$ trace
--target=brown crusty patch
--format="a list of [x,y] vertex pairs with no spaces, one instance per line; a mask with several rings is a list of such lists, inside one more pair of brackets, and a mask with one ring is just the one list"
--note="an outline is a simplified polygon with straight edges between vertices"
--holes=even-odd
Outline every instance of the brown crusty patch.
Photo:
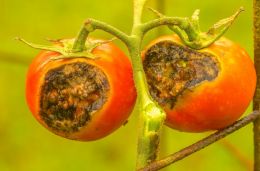
[[199,52],[175,43],[170,41],[163,41],[153,45],[146,51],[143,64],[147,79],[150,93],[153,98],[161,105],[165,107],[173,108],[179,96],[181,96],[185,90],[189,90],[204,81],[209,81],[214,80],[217,76],[220,70],[219,63],[215,56],[209,53]]

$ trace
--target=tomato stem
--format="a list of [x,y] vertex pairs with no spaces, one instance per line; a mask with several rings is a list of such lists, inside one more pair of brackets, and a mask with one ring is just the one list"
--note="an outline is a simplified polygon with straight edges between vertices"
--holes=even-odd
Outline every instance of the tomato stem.
[[133,19],[134,19],[132,31],[130,38],[129,50],[132,62],[133,68],[134,79],[137,91],[138,98],[137,101],[139,116],[139,128],[137,157],[137,161],[136,165],[137,169],[141,168],[154,161],[158,158],[160,138],[162,128],[166,115],[160,106],[154,101],[150,95],[145,75],[143,68],[141,55],[141,51],[140,49],[144,33],[142,29],[142,24],[141,19],[142,15],[143,7],[146,1],[147,0],[134,0],[134,15]]
[[85,43],[87,39],[89,32],[84,26],[83,26],[80,31],[77,37],[74,42],[72,50],[74,52],[80,52],[84,51],[86,47],[85,48]]
[[144,34],[150,30],[157,27],[162,25],[166,25],[180,37],[184,44],[185,44],[189,47],[195,49],[201,49],[207,47],[213,43],[221,37],[230,27],[235,20],[244,9],[245,8],[241,7],[232,16],[225,19],[223,19],[216,23],[206,32],[204,32],[200,31],[199,22],[199,10],[195,10],[191,18],[169,17],[159,13],[158,11],[154,10],[153,10],[159,18],[145,23],[142,25],[142,29],[144,33]]
[[139,128],[137,158],[137,162],[136,164],[137,168],[141,168],[145,166],[151,162],[156,160],[158,158],[160,139],[160,135],[163,124],[166,116],[164,112],[158,104],[152,100],[148,92],[146,86],[147,88],[146,82],[144,82],[145,78],[142,72],[140,72],[140,71],[136,73],[136,84],[137,88],[139,91],[137,105],[138,105],[139,121]]
[[[258,118],[260,115],[259,111],[255,111],[253,112],[247,116],[237,121],[231,125],[210,135],[203,139],[191,145],[184,148],[179,151],[168,156],[162,159],[152,163],[143,168],[138,170],[139,171],[156,171],[165,167],[182,159],[208,146],[232,133],[241,128],[245,126]],[[257,167],[255,171],[258,171],[259,167]]]
[[116,28],[115,27],[101,21],[100,21],[93,19],[89,18],[84,24],[85,29],[86,29],[90,32],[95,31],[93,30],[99,29],[109,33],[115,36],[122,41],[128,46],[129,46],[130,39],[129,36],[120,30]]
[[139,24],[141,24],[141,21],[143,8],[147,0],[135,0],[133,2],[134,4],[133,8],[134,12],[133,19],[133,28]]

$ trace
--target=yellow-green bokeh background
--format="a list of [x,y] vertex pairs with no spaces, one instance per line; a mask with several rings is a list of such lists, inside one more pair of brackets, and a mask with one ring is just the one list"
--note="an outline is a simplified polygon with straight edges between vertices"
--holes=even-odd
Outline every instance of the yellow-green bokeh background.
[[[79,142],[63,139],[51,133],[37,123],[30,113],[26,105],[24,93],[26,72],[29,62],[39,51],[28,47],[14,40],[17,35],[33,42],[46,44],[45,38],[66,38],[75,36],[84,20],[89,17],[102,20],[116,26],[126,32],[130,32],[132,21],[132,0],[75,0],[71,1],[67,0],[0,0],[0,124],[0,171],[108,171],[127,171],[134,170],[135,166],[137,133],[137,115],[131,116],[128,124],[102,140],[91,142]],[[166,0],[166,6],[165,13],[171,16],[190,16],[195,9],[201,8],[201,25],[204,30],[219,19],[230,15],[242,5],[246,10],[233,25],[226,35],[245,48],[251,56],[253,55],[252,28],[252,1],[246,0]],[[247,170],[236,157],[220,143],[217,143],[165,169],[169,171],[245,171]],[[169,154],[204,137],[207,134],[195,134],[181,133],[165,127],[163,135],[162,147],[163,155]],[[252,161],[253,157],[252,124],[231,135],[226,139],[236,146],[245,157]],[[144,44],[155,37],[159,32],[153,31],[145,37]],[[111,38],[111,36],[101,31],[97,31],[93,35],[100,37]],[[150,19],[155,16],[145,9],[145,19]],[[156,8],[155,0],[150,0],[147,5]],[[126,50],[122,43],[114,41],[121,47]],[[166,28],[160,33],[170,33]]]

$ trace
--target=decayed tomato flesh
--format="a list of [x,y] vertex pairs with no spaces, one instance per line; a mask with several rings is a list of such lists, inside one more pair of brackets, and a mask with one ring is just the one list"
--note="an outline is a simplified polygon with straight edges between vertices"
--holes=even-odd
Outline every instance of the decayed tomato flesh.
[[[132,110],[136,99],[136,93],[132,76],[132,70],[130,61],[124,53],[111,43],[107,43],[99,46],[93,50],[93,54],[98,57],[96,59],[78,58],[57,60],[51,61],[50,58],[60,55],[59,53],[45,51],[40,53],[34,60],[30,66],[27,76],[26,89],[26,94],[27,102],[32,113],[39,122],[54,133],[71,139],[86,140],[93,140],[104,137],[119,127],[126,121]],[[85,64],[91,66],[92,68],[96,68],[104,73],[108,83],[108,89],[105,95],[106,97],[104,104],[98,109],[96,111],[92,111],[90,120],[85,123],[87,124],[82,126],[78,129],[73,127],[74,131],[69,131],[64,128],[61,131],[59,128],[53,129],[46,122],[41,115],[41,108],[40,100],[42,96],[41,93],[42,87],[46,79],[46,75],[49,71],[66,66],[78,64],[77,63]],[[92,99],[96,99],[99,95],[91,94],[94,97],[84,103],[89,103]],[[76,113],[78,115],[82,114],[81,110],[84,106],[83,104],[82,108],[79,107]],[[67,88],[62,91],[67,91]],[[66,121],[65,124],[69,124]]]
[[[209,54],[216,59],[218,67],[218,72],[216,77],[212,79],[205,79],[192,86],[187,86],[187,83],[191,84],[193,80],[185,81],[176,79],[181,75],[173,76],[175,87],[174,91],[168,91],[176,97],[172,107],[168,102],[164,102],[165,98],[157,97],[157,101],[163,106],[167,114],[166,124],[171,127],[182,131],[197,132],[220,129],[231,124],[241,116],[249,104],[254,92],[256,83],[256,76],[254,66],[248,54],[238,45],[225,38],[221,38],[209,47],[202,50],[196,51],[196,53]],[[195,53],[195,51],[188,48],[183,45],[177,36],[174,35],[170,36],[164,36],[157,39],[150,44],[145,50],[143,54],[144,62],[144,68],[147,58],[149,50],[160,43],[171,42],[177,46],[181,46],[185,49],[181,49],[182,58],[193,58],[191,53]],[[195,69],[193,72],[192,68],[200,63],[201,67],[205,67],[202,61],[196,62],[186,62],[185,65],[189,65],[187,71],[181,70],[180,73],[184,72],[188,73],[190,72],[196,75],[204,69]],[[154,82],[154,86],[160,88],[159,82],[151,81],[150,85]],[[168,97],[169,93],[165,95],[161,93],[159,94],[163,97]],[[159,80],[160,84],[167,84]],[[149,73],[147,73],[148,81],[149,83]],[[209,67],[205,69],[209,72]],[[178,92],[178,90],[183,90],[182,92]],[[174,50],[168,48],[169,51]],[[171,73],[167,75],[170,77]],[[152,90],[151,93],[153,95]]]
[[100,110],[108,99],[110,89],[109,82],[105,74],[98,68],[85,62],[81,62],[77,61],[72,63],[64,64],[60,66],[50,70],[46,73],[43,81],[41,85],[40,98],[40,109],[39,114],[48,127],[56,131],[60,131],[64,133],[69,134],[80,131],[87,124],[92,121],[91,120],[93,114],[94,116],[96,111]]

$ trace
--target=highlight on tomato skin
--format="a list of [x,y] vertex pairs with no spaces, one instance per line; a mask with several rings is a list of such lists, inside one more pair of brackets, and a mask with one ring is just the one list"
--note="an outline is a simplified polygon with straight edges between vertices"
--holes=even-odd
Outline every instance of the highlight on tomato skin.
[[32,61],[27,74],[26,87],[26,97],[27,103],[33,115],[41,124],[52,132],[65,138],[86,141],[99,139],[106,136],[124,124],[132,111],[135,103],[136,95],[132,74],[132,69],[131,64],[128,58],[121,50],[111,43],[106,43],[95,48],[92,52],[98,59],[77,58],[73,58],[57,60],[51,60],[51,58],[61,55],[57,52],[43,51]]
[[191,132],[200,132],[221,129],[233,123],[243,114],[250,103],[253,96],[256,84],[256,72],[252,61],[246,51],[238,45],[226,38],[222,38],[218,40],[210,46],[201,50],[194,50],[189,48],[182,44],[180,39],[175,35],[168,35],[157,38],[149,44],[142,53],[144,68],[146,74],[150,92],[153,98],[163,107],[167,114],[166,125],[177,130]]

